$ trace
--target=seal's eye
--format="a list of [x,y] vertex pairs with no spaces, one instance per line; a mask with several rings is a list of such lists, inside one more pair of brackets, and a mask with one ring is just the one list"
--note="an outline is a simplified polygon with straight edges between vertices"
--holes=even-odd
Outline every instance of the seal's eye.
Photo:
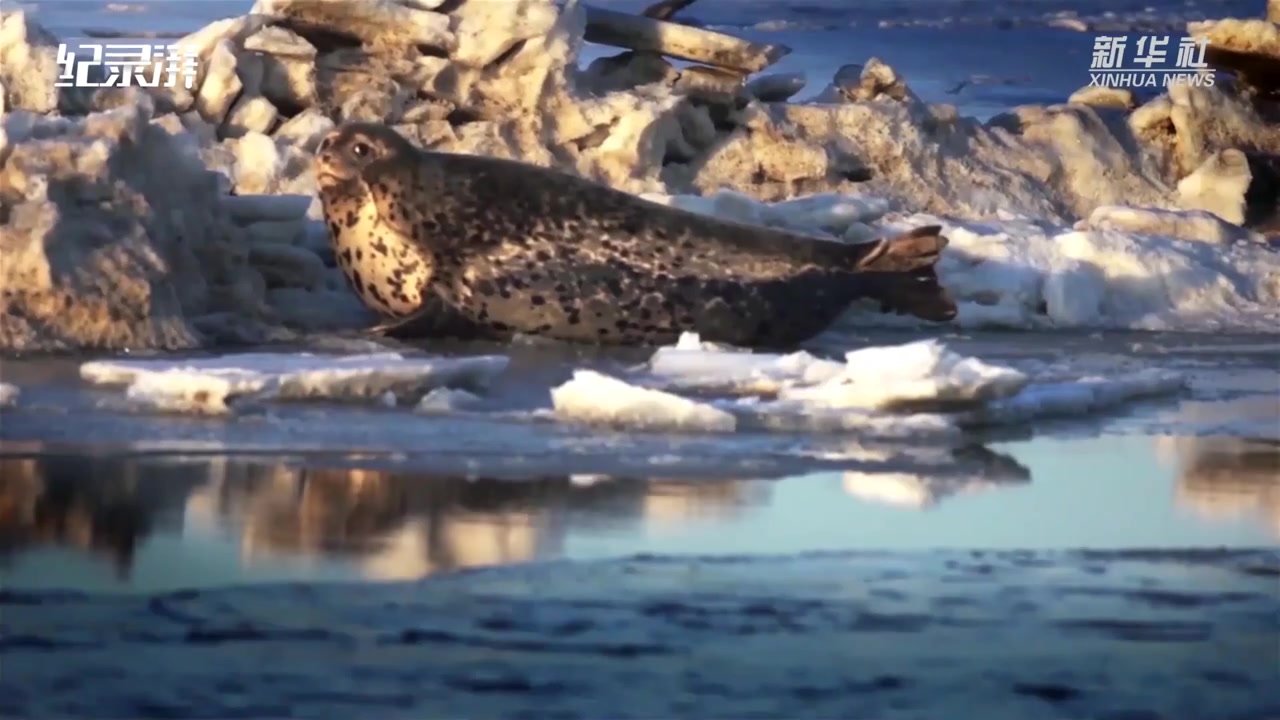
[[362,158],[367,156],[372,153],[370,146],[363,142],[357,142],[352,147],[352,151],[355,156]]

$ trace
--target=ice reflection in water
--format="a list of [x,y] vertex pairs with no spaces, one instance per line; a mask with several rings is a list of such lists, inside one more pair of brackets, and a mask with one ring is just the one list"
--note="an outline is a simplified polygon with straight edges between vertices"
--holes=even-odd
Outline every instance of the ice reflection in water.
[[1176,493],[1178,504],[1207,519],[1220,520],[1246,518],[1267,528],[1274,538],[1280,539],[1280,441],[1227,438],[1161,438],[1161,450],[1172,458],[1178,469]]
[[94,456],[71,454],[0,458],[0,586],[143,590],[287,580],[384,580],[417,578],[448,570],[558,558],[599,558],[640,554],[787,554],[814,550],[970,547],[1258,547],[1280,538],[1279,445],[1263,441],[1159,439],[1154,445],[1166,467],[1153,463],[1151,438],[1012,444],[1004,453],[981,447],[892,452],[862,448],[823,458],[847,468],[787,479],[677,479],[555,475],[525,479],[469,478],[370,465],[371,459],[312,460],[213,456]]
[[[701,525],[742,526],[744,514],[770,505],[776,484],[771,480],[678,480],[564,476],[519,479],[477,479],[370,468],[219,457],[93,456],[64,454],[0,460],[0,560],[7,565],[55,547],[110,561],[119,580],[128,584],[137,551],[151,538],[188,544],[222,542],[243,571],[284,562],[296,566],[317,562],[346,566],[338,575],[383,579],[415,578],[446,570],[576,555],[565,547],[571,533],[625,538],[619,552],[645,552],[644,536]],[[987,484],[1028,479],[1027,470],[1005,456],[984,449],[934,450],[906,465],[926,474],[883,472],[901,459],[882,453],[863,459],[878,471],[864,474],[863,486],[890,486],[906,482],[937,498],[975,482]]]
[[0,557],[10,561],[22,553],[54,545],[109,559],[121,578],[128,577],[137,549],[152,534],[196,536],[230,535],[236,543],[240,561],[247,567],[273,559],[318,557],[353,562],[361,576],[382,579],[419,577],[443,570],[517,562],[563,555],[563,540],[570,525],[606,524],[611,527],[731,516],[742,509],[768,502],[770,487],[768,481],[709,481],[687,482],[611,479],[590,483],[568,476],[518,480],[472,479],[362,468],[312,467],[219,458],[192,460],[50,456],[31,459],[0,459]]

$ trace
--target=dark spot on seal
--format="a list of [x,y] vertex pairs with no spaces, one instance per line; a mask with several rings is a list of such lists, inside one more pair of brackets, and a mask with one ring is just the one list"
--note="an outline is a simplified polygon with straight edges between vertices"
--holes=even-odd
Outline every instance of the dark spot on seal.
[[545,305],[546,301],[544,297],[540,295],[535,295],[531,297],[531,304],[535,306],[540,306]]

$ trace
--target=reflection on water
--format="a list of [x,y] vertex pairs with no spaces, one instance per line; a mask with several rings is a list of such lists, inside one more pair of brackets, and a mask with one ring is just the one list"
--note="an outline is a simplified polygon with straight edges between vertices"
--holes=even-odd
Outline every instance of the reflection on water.
[[1280,538],[1280,441],[1230,438],[1161,438],[1161,449],[1178,466],[1177,497],[1179,504],[1206,518],[1213,519],[1248,518],[1267,528],[1276,538]]
[[[544,559],[613,557],[641,553],[792,553],[812,550],[953,547],[1131,547],[1271,544],[1280,533],[1277,444],[1240,441],[1164,441],[1158,453],[1176,456],[1176,475],[1161,467],[1148,438],[1079,444],[1041,441],[1011,445],[998,452],[983,448],[921,451],[936,461],[917,472],[852,470],[778,480],[676,480],[566,476],[518,480],[472,478],[260,458],[54,455],[0,459],[0,586],[140,590],[265,581],[410,579],[455,569]],[[1186,513],[1187,504],[1212,518]]]
[[362,468],[314,467],[224,458],[191,460],[132,457],[47,456],[31,459],[0,459],[0,561],[10,567],[20,555],[48,547],[69,548],[109,560],[121,579],[128,580],[137,549],[151,535],[220,537],[233,539],[240,564],[251,566],[281,559],[317,558],[351,564],[361,576],[390,579],[419,577],[439,571],[561,556],[568,525],[606,519],[611,530],[633,523],[677,523],[700,518],[728,518],[742,509],[768,501],[769,483],[740,481],[670,482],[612,478],[551,477],[520,480],[472,479]]
[[842,477],[842,487],[847,494],[863,500],[914,509],[924,509],[933,507],[946,498],[958,495],[986,491],[1006,486],[1011,483],[1027,482],[1031,478],[1028,469],[1011,458],[982,447],[970,447],[955,451],[954,458],[972,461],[960,467],[970,467],[971,473],[952,476],[924,476],[917,473],[905,473],[846,471]]

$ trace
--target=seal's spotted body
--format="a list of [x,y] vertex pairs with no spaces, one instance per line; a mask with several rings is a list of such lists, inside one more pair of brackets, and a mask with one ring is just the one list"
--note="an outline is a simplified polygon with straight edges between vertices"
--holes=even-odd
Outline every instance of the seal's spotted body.
[[[403,256],[424,266],[412,279],[425,278],[418,299],[424,309],[402,328],[422,331],[415,321],[444,311],[465,319],[471,331],[503,335],[517,332],[577,341],[617,344],[668,343],[685,331],[696,331],[706,339],[742,345],[788,346],[821,332],[857,298],[873,298],[889,309],[935,320],[950,320],[956,309],[937,283],[932,267],[945,244],[936,227],[922,228],[894,239],[859,246],[720,220],[652,203],[581,178],[525,164],[492,158],[420,151],[387,127],[353,123],[334,132],[322,144],[318,162],[326,214],[339,252],[380,242],[390,248],[409,247]],[[388,302],[384,282],[404,289],[406,273],[359,292],[369,306],[399,318],[415,302],[405,293]],[[371,282],[365,275],[387,266],[350,262],[353,285]]]
[[420,309],[423,302],[422,292],[431,281],[434,263],[430,255],[419,246],[390,227],[379,222],[377,207],[367,195],[331,193],[322,193],[321,197],[337,261],[353,290],[367,306],[384,315],[399,318],[408,317]]

